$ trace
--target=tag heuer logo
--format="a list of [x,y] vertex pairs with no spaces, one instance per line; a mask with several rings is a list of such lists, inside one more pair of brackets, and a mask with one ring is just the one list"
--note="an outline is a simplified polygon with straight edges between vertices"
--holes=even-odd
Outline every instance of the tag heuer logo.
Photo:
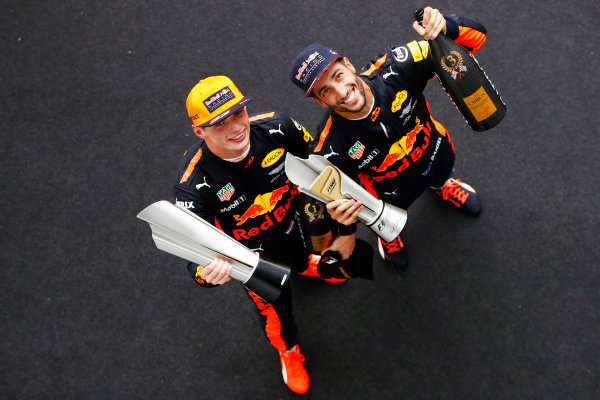
[[228,184],[218,191],[217,194],[219,197],[221,201],[226,201],[230,200],[235,190],[231,184],[232,183],[228,183]]
[[350,149],[348,153],[353,159],[357,159],[357,160],[361,158],[364,152],[365,146],[361,143],[358,140]]

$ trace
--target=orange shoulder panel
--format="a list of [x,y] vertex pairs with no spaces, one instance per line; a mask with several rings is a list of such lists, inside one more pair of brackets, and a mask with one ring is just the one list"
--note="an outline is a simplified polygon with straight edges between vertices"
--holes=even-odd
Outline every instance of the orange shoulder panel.
[[470,52],[472,53],[476,52],[484,43],[486,39],[486,35],[483,33],[471,28],[463,27],[459,27],[459,35],[455,42],[462,45],[474,49]]
[[380,68],[387,58],[387,53],[385,54],[373,64],[371,65],[369,69],[362,73],[360,74],[366,76],[367,76],[374,72],[376,70]]
[[275,112],[269,112],[271,113],[266,113],[253,116],[249,118],[250,123],[251,122],[266,118],[273,117],[275,114]]
[[332,116],[330,116],[327,121],[325,127],[321,133],[319,139],[319,141],[313,152],[315,153],[320,151],[321,150],[325,140],[329,133],[332,123]]
[[187,168],[180,181],[180,184],[186,182],[189,177],[193,171],[197,163],[201,157],[202,155],[202,148],[200,148],[190,162]]

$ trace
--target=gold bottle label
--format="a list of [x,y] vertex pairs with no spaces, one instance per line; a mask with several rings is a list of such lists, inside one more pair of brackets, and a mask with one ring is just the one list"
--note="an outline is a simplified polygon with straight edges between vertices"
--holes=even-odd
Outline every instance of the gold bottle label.
[[497,111],[497,107],[486,92],[482,86],[471,95],[470,95],[462,99],[478,122],[479,122],[488,118]]
[[333,232],[329,231],[328,232],[322,235],[315,236],[311,236],[311,240],[313,249],[315,251],[321,251],[328,247],[332,242],[333,241],[332,237],[332,233]]

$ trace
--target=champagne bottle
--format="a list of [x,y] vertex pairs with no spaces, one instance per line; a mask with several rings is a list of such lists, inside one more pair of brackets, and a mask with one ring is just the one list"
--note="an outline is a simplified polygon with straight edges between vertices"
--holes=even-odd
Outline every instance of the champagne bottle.
[[300,203],[302,206],[300,218],[301,230],[305,238],[309,252],[315,254],[319,254],[331,244],[336,234],[335,229],[335,223],[326,210],[325,204],[302,193],[300,195]]
[[[441,33],[436,38],[428,41],[435,67],[436,74],[441,84],[463,117],[472,129],[476,131],[483,131],[493,128],[503,119],[506,113],[506,106],[502,99],[473,55],[463,47]],[[415,19],[421,24],[423,19],[423,9],[419,9],[414,12]]]
[[337,251],[327,250],[322,256],[321,252],[331,245],[337,234],[336,222],[331,217],[327,211],[324,203],[308,196],[304,193],[300,193],[300,203],[302,207],[300,214],[300,224],[301,232],[310,253],[321,256],[317,265],[317,270],[320,276],[325,279],[333,278],[344,279],[361,277],[373,281],[373,267],[372,262],[373,250],[368,243],[360,239],[356,239],[354,251],[347,260],[342,260],[342,256]]

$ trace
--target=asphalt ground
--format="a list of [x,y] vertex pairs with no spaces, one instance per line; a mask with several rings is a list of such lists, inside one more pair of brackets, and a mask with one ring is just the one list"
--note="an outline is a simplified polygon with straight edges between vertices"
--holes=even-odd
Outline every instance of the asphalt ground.
[[[284,399],[296,397],[282,383],[277,356],[260,331],[251,305],[236,282],[215,290],[203,290],[191,280],[181,260],[155,249],[148,226],[135,215],[152,202],[172,198],[172,186],[179,157],[194,139],[185,110],[186,94],[200,78],[218,74],[229,75],[244,93],[255,98],[248,111],[284,110],[314,132],[321,110],[318,104],[305,100],[287,78],[290,63],[303,47],[317,41],[337,50],[360,67],[388,44],[402,44],[418,38],[412,30],[412,11],[426,4],[415,2],[304,1],[216,2],[151,1],[85,2],[2,1],[0,62],[2,209],[0,245],[2,262],[0,376],[1,399]],[[396,272],[376,258],[374,281],[357,280],[335,286],[300,277],[292,281],[295,312],[311,379],[310,399],[600,399],[600,338],[599,219],[598,52],[600,11],[596,2],[526,1],[474,2],[460,1],[431,4],[444,12],[471,16],[488,27],[488,40],[476,56],[508,105],[506,120],[491,131],[479,134],[469,129],[435,80],[425,89],[435,117],[449,129],[457,150],[456,175],[477,188],[485,207],[478,219],[463,216],[427,192],[412,206],[403,236],[412,258],[409,270]],[[374,237],[361,227],[358,235],[375,244]]]

